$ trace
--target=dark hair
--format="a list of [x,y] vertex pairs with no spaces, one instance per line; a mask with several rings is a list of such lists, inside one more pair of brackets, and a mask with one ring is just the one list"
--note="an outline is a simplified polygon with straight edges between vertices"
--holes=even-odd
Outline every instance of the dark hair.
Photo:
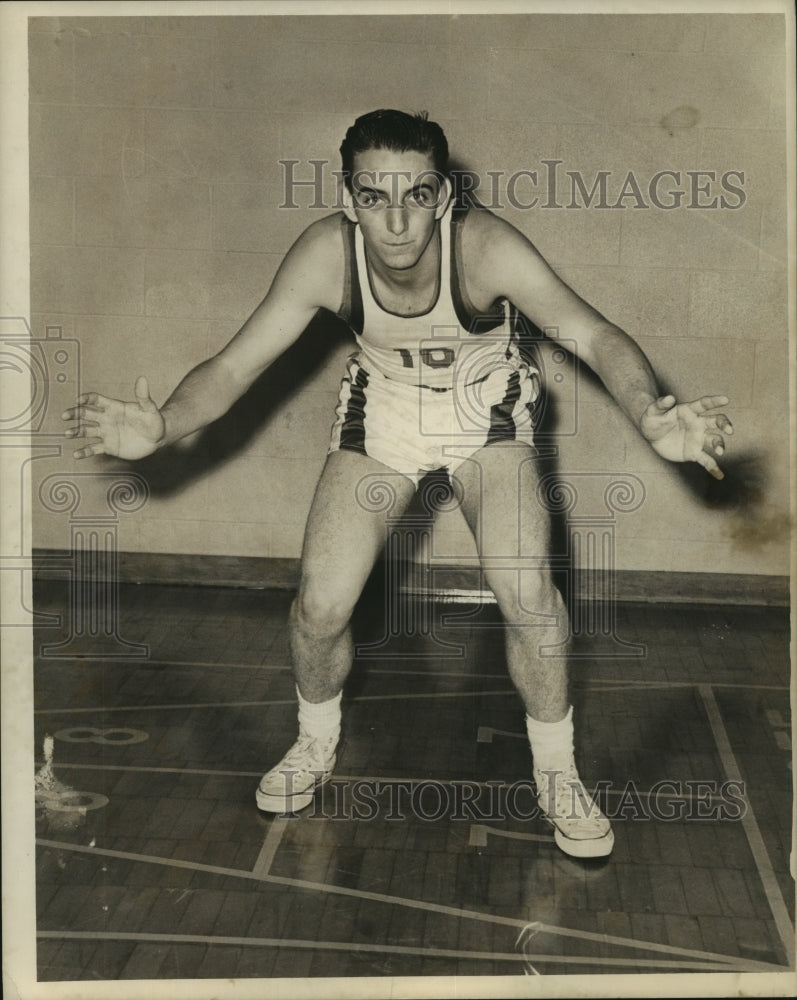
[[390,109],[379,109],[360,116],[348,130],[340,148],[343,175],[347,188],[351,191],[354,156],[358,153],[373,149],[383,149],[395,152],[417,151],[431,156],[435,171],[445,176],[448,162],[448,143],[442,128],[435,122],[429,120],[427,111],[412,114]]

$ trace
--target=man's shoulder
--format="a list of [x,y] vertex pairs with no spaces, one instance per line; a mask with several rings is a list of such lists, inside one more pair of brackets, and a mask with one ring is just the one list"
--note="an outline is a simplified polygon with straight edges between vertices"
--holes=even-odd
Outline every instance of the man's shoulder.
[[332,258],[341,254],[343,246],[342,234],[345,230],[346,219],[343,212],[338,212],[313,221],[307,226],[296,241],[293,248],[302,252],[322,255],[327,254]]
[[459,207],[458,214],[461,221],[463,242],[467,241],[471,246],[486,250],[496,245],[524,237],[515,226],[489,209],[476,203]]
[[472,288],[488,299],[493,295],[501,294],[502,277],[509,262],[531,246],[527,238],[511,223],[484,207],[472,204],[460,216],[461,227],[459,261],[464,273],[464,278]]
[[346,267],[345,258],[345,217],[341,211],[314,221],[304,229],[296,240],[286,256],[284,266],[297,281],[294,287],[295,294],[302,288],[318,305],[334,311],[339,307]]

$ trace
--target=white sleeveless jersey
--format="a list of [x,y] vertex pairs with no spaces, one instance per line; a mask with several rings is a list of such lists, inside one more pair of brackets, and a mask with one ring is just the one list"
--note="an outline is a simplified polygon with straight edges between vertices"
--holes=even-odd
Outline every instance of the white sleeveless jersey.
[[386,310],[377,302],[371,285],[364,241],[360,227],[343,218],[344,246],[346,250],[346,289],[340,314],[353,331],[360,351],[359,360],[364,368],[396,381],[442,391],[481,381],[499,366],[518,363],[516,312],[507,301],[496,301],[488,314],[478,314],[469,301],[461,276],[461,231],[469,208],[455,208],[452,203],[439,223],[440,261],[437,298],[430,309],[419,315],[399,315]]

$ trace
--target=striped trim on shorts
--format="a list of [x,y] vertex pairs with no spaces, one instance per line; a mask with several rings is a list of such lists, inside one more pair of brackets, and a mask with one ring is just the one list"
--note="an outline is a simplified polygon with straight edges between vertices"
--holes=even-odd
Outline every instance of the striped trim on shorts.
[[540,394],[539,372],[516,357],[498,363],[490,374],[472,383],[441,389],[403,383],[363,369],[356,354],[348,360],[346,375],[342,380],[329,451],[348,450],[369,456],[417,483],[428,472],[441,469],[451,472],[481,448],[499,441],[516,440],[533,446],[536,404]]

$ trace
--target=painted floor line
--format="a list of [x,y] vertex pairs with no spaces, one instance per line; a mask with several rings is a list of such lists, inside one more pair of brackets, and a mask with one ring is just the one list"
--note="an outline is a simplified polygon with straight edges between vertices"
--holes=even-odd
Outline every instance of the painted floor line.
[[[106,657],[87,655],[79,659],[81,668],[94,663],[115,668],[122,666],[170,668],[190,667],[224,669],[260,669],[273,672],[292,671],[290,663],[268,664],[256,664],[162,659],[154,660],[130,659],[110,660]],[[574,678],[571,683],[577,687],[618,685],[611,690],[617,690],[671,687],[676,688],[691,688],[698,687],[705,682],[697,680],[636,680],[625,678]],[[474,673],[470,672],[414,670],[387,668],[375,663],[366,668],[371,676],[417,676],[504,680],[507,672]],[[765,685],[734,682],[712,682],[711,687],[718,688],[783,691],[790,691],[789,685]],[[48,662],[46,657],[41,659],[42,665]]]
[[145,704],[118,706],[102,706],[71,708],[43,709],[36,709],[34,715],[92,714],[103,715],[113,713],[129,712],[170,711],[193,709],[208,709],[246,707],[262,707],[286,705],[296,705],[296,698],[275,700],[189,703],[162,704],[150,705]]
[[100,654],[95,655],[87,654],[73,664],[54,658],[44,656],[39,659],[39,666],[46,666],[56,662],[60,670],[69,665],[79,666],[82,670],[88,666],[94,666],[117,670],[121,667],[131,667],[136,669],[159,668],[172,668],[177,669],[194,667],[200,669],[233,669],[278,671],[283,670],[288,671],[293,668],[287,663],[271,664],[217,661],[204,661],[169,659],[120,658],[120,659],[104,657]]
[[[587,687],[594,685],[602,687],[611,686],[611,690],[651,689],[670,688],[698,688],[705,682],[697,680],[673,681],[612,679],[591,678],[581,681],[573,679],[572,684]],[[738,690],[785,691],[790,691],[789,685],[767,685],[727,682],[712,682],[710,686],[714,688]]]
[[[789,967],[795,967],[795,932],[760,830],[751,805],[741,819],[741,821],[755,864],[787,956]],[[710,685],[701,685],[699,690],[715,740],[722,765],[728,780],[740,783],[743,779],[724,725],[719,707]]]
[[690,969],[705,972],[755,972],[784,973],[783,966],[770,966],[762,967],[759,963],[754,970],[752,966],[742,965],[735,969],[726,963],[685,959],[681,961],[670,959],[624,958],[554,955],[548,955],[544,953],[530,953],[525,960],[537,966],[547,963],[568,964],[582,964],[587,965],[620,967],[634,969],[668,969],[672,971]]
[[[34,715],[77,714],[159,711],[245,707],[262,707],[297,704],[294,698],[269,700],[162,704],[151,705],[99,706],[60,708],[39,708],[34,711]],[[514,689],[491,691],[440,692],[358,696],[351,699],[351,703],[374,701],[440,699],[461,697],[518,696]],[[704,686],[701,682],[631,682],[593,679],[586,682],[573,681],[574,686],[587,688],[591,685],[619,685],[607,690],[622,690],[676,688],[700,688]],[[789,691],[789,686],[769,685],[725,684],[712,682],[711,687],[715,689]],[[466,675],[469,680],[475,676],[485,679],[498,679],[492,674],[480,675]],[[453,678],[462,678],[462,674],[444,673],[433,676],[449,676]]]
[[[302,940],[298,939],[225,937],[209,935],[176,935],[139,932],[42,931],[37,933],[37,937],[54,939],[86,940],[95,938],[102,940],[121,940],[170,944],[205,944],[217,946],[260,947],[330,950],[384,954],[410,955],[422,957],[521,962],[526,960],[521,954],[429,948],[359,942]],[[727,972],[727,966],[723,965],[723,969]]]
[[[408,777],[392,776],[358,775],[335,773],[329,784],[352,783],[363,783],[381,786],[399,784],[415,786],[433,784],[449,786],[463,785],[472,788],[477,787],[493,791],[512,782],[495,779],[488,781],[478,781],[466,778]],[[201,775],[216,777],[260,778],[263,771],[231,771],[212,769],[186,768],[171,768],[151,766],[124,765],[108,763],[97,764],[60,761],[52,765],[54,769],[73,770],[117,771],[139,773],[153,773],[183,775]],[[690,804],[695,801],[701,804],[714,802],[727,804],[728,800],[720,795],[706,792],[695,796],[690,792],[667,792],[656,788],[655,793],[657,799],[678,801]],[[628,794],[626,789],[608,789],[601,786],[600,791],[602,795],[622,798]],[[653,790],[633,790],[641,800],[653,794]],[[44,761],[34,761],[34,766],[39,767]],[[524,784],[532,779],[515,779]]]
[[476,740],[479,743],[492,743],[492,738],[497,735],[511,738],[528,739],[527,734],[522,732],[510,731],[484,726],[478,728]]
[[284,816],[276,816],[270,824],[262,846],[252,870],[253,874],[259,877],[268,875],[276,853],[279,848],[283,835],[291,819]]
[[[34,715],[75,714],[104,714],[120,712],[170,711],[192,709],[208,709],[246,707],[264,707],[286,705],[296,706],[296,698],[287,699],[198,703],[183,703],[150,705],[102,706],[73,708],[39,709],[35,710]],[[507,697],[517,697],[517,692],[506,689],[495,691],[468,691],[417,693],[357,696],[351,699],[351,703],[400,700],[430,700],[460,698],[478,698],[494,696]]]
[[[53,769],[96,770],[108,770],[130,772],[189,775],[204,775],[212,777],[244,777],[249,778],[262,776],[262,771],[231,771],[214,769],[184,768],[173,768],[150,766],[120,765],[105,763],[100,764],[59,762],[53,764]],[[39,762],[34,762],[34,766],[39,766]]]
[[[270,664],[176,660],[150,660],[134,659],[117,661],[99,656],[81,657],[79,665],[82,669],[89,665],[117,669],[121,666],[130,666],[138,669],[155,668],[167,668],[228,669],[261,670],[272,672],[292,672],[292,667],[289,663]],[[368,674],[374,676],[413,676],[444,677],[474,679],[486,679],[501,681],[506,679],[506,671],[494,672],[480,672],[445,670],[410,670],[387,668],[375,664],[368,667]],[[42,663],[48,663],[45,657]]]
[[[103,762],[102,764],[60,761],[52,764],[54,769],[75,770],[115,771],[185,775],[205,775],[213,777],[262,777],[262,771],[235,771],[214,769],[188,768],[173,768],[138,765],[126,765]],[[465,778],[454,779],[450,778],[410,777],[342,774],[336,772],[330,783],[343,782],[358,783],[362,782],[382,785],[395,784],[424,785],[432,782],[443,785],[463,785],[488,789],[493,789],[504,783],[497,779],[490,781],[477,781]],[[672,793],[661,793],[661,797],[685,798]],[[35,768],[41,766],[44,761],[34,761]],[[622,791],[608,793],[622,796]],[[640,795],[649,794],[640,791]]]
[[47,930],[37,932],[37,938],[51,940],[76,940],[127,941],[141,943],[157,943],[169,945],[202,944],[213,946],[324,950],[373,953],[383,955],[401,955],[425,958],[454,959],[469,961],[499,961],[521,963],[544,963],[664,969],[693,969],[703,971],[730,971],[727,963],[707,961],[608,957],[604,956],[577,956],[538,954],[527,955],[510,952],[492,952],[429,948],[359,942],[348,942],[269,938],[246,938],[206,935],[159,934],[142,932],[86,931],[57,931]]
[[554,842],[554,837],[540,834],[516,832],[504,830],[482,824],[470,824],[468,846],[487,846],[487,835],[499,836],[503,838],[546,843],[550,844]]
[[352,698],[350,703],[356,703],[377,701],[443,699],[463,697],[472,697],[476,698],[487,697],[519,697],[514,689],[504,689],[502,690],[478,691],[444,692],[425,693],[421,692],[415,693],[380,695],[363,695]]
[[646,941],[641,941],[614,935],[604,934],[546,924],[542,922],[534,921],[525,927],[533,927],[535,934],[550,934],[568,938],[575,938],[641,950],[658,952],[720,963],[727,967],[742,964],[747,968],[755,966],[757,971],[786,971],[784,966],[752,959],[748,961],[743,956],[728,956],[717,953]]
[[742,957],[697,951],[655,942],[641,942],[627,938],[559,927],[542,923],[470,910],[418,900],[306,880],[273,875],[258,876],[248,870],[234,869],[171,858],[166,858],[37,838],[36,842],[38,846],[78,853],[135,861],[167,867],[174,867],[295,888],[406,907],[463,919],[475,920],[520,930],[527,929],[532,922],[537,933],[547,933],[647,951],[719,962],[729,971],[784,971],[784,967],[756,961],[747,961]]
[[[120,765],[105,763],[100,764],[59,762],[53,764],[53,769],[92,770],[108,770],[130,772],[189,775],[201,775],[213,777],[244,777],[249,778],[262,776],[262,771],[231,771],[214,769],[184,768],[173,768],[150,766]],[[41,762],[36,761],[33,766],[39,767]]]

